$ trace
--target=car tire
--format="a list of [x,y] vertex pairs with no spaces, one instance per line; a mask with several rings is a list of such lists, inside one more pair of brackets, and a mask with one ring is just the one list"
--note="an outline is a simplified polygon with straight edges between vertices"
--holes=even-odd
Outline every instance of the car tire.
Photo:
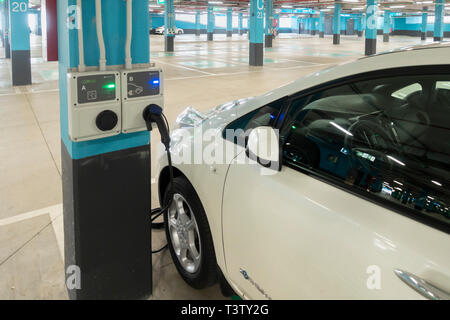
[[[191,184],[184,177],[176,177],[173,181],[173,190],[168,186],[164,195],[164,203],[167,204],[172,196],[172,204],[164,214],[165,229],[169,250],[175,265],[179,273],[186,283],[192,287],[198,289],[202,289],[211,286],[216,283],[218,278],[217,271],[217,263],[211,233],[204,208],[197,194]],[[182,222],[175,226],[175,221],[186,219],[186,216],[190,218],[191,222],[195,223],[196,230],[192,230],[188,231],[189,235],[183,234],[188,227],[184,229]],[[191,242],[195,243],[195,250],[183,249],[188,251],[183,260],[182,246],[189,247]],[[182,202],[183,214],[180,214],[177,206]],[[199,259],[194,259],[195,255],[199,253]],[[189,241],[194,238],[194,241]]]

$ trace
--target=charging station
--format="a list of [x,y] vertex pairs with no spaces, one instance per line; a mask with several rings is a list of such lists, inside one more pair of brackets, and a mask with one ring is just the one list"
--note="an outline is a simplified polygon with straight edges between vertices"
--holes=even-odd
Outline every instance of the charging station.
[[58,21],[61,133],[65,258],[66,275],[69,297],[73,299],[131,299],[148,297],[152,293],[151,222],[150,130],[155,119],[159,121],[164,103],[163,71],[150,62],[148,0],[63,0],[58,2]]

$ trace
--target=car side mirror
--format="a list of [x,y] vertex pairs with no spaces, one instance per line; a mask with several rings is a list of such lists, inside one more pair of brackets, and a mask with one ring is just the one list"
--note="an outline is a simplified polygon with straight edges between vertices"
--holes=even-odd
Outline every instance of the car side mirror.
[[253,129],[250,133],[247,142],[246,150],[246,154],[250,159],[255,161],[261,165],[267,168],[279,171],[281,170],[281,163],[282,155],[280,141],[278,131],[268,126],[262,126]]

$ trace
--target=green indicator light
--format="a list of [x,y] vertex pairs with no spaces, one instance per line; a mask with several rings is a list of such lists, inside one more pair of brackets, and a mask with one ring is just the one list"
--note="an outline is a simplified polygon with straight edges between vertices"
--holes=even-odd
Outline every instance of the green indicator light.
[[115,89],[115,87],[116,87],[114,83],[112,84],[108,84],[103,87],[103,88],[108,89]]
[[296,128],[296,126],[291,126],[293,127],[291,128],[295,130]]

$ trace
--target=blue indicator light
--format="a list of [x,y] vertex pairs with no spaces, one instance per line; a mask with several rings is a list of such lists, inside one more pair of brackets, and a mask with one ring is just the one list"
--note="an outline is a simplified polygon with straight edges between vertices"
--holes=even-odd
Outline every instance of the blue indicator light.
[[153,80],[152,83],[156,85],[157,83],[158,85],[160,81],[158,80]]

